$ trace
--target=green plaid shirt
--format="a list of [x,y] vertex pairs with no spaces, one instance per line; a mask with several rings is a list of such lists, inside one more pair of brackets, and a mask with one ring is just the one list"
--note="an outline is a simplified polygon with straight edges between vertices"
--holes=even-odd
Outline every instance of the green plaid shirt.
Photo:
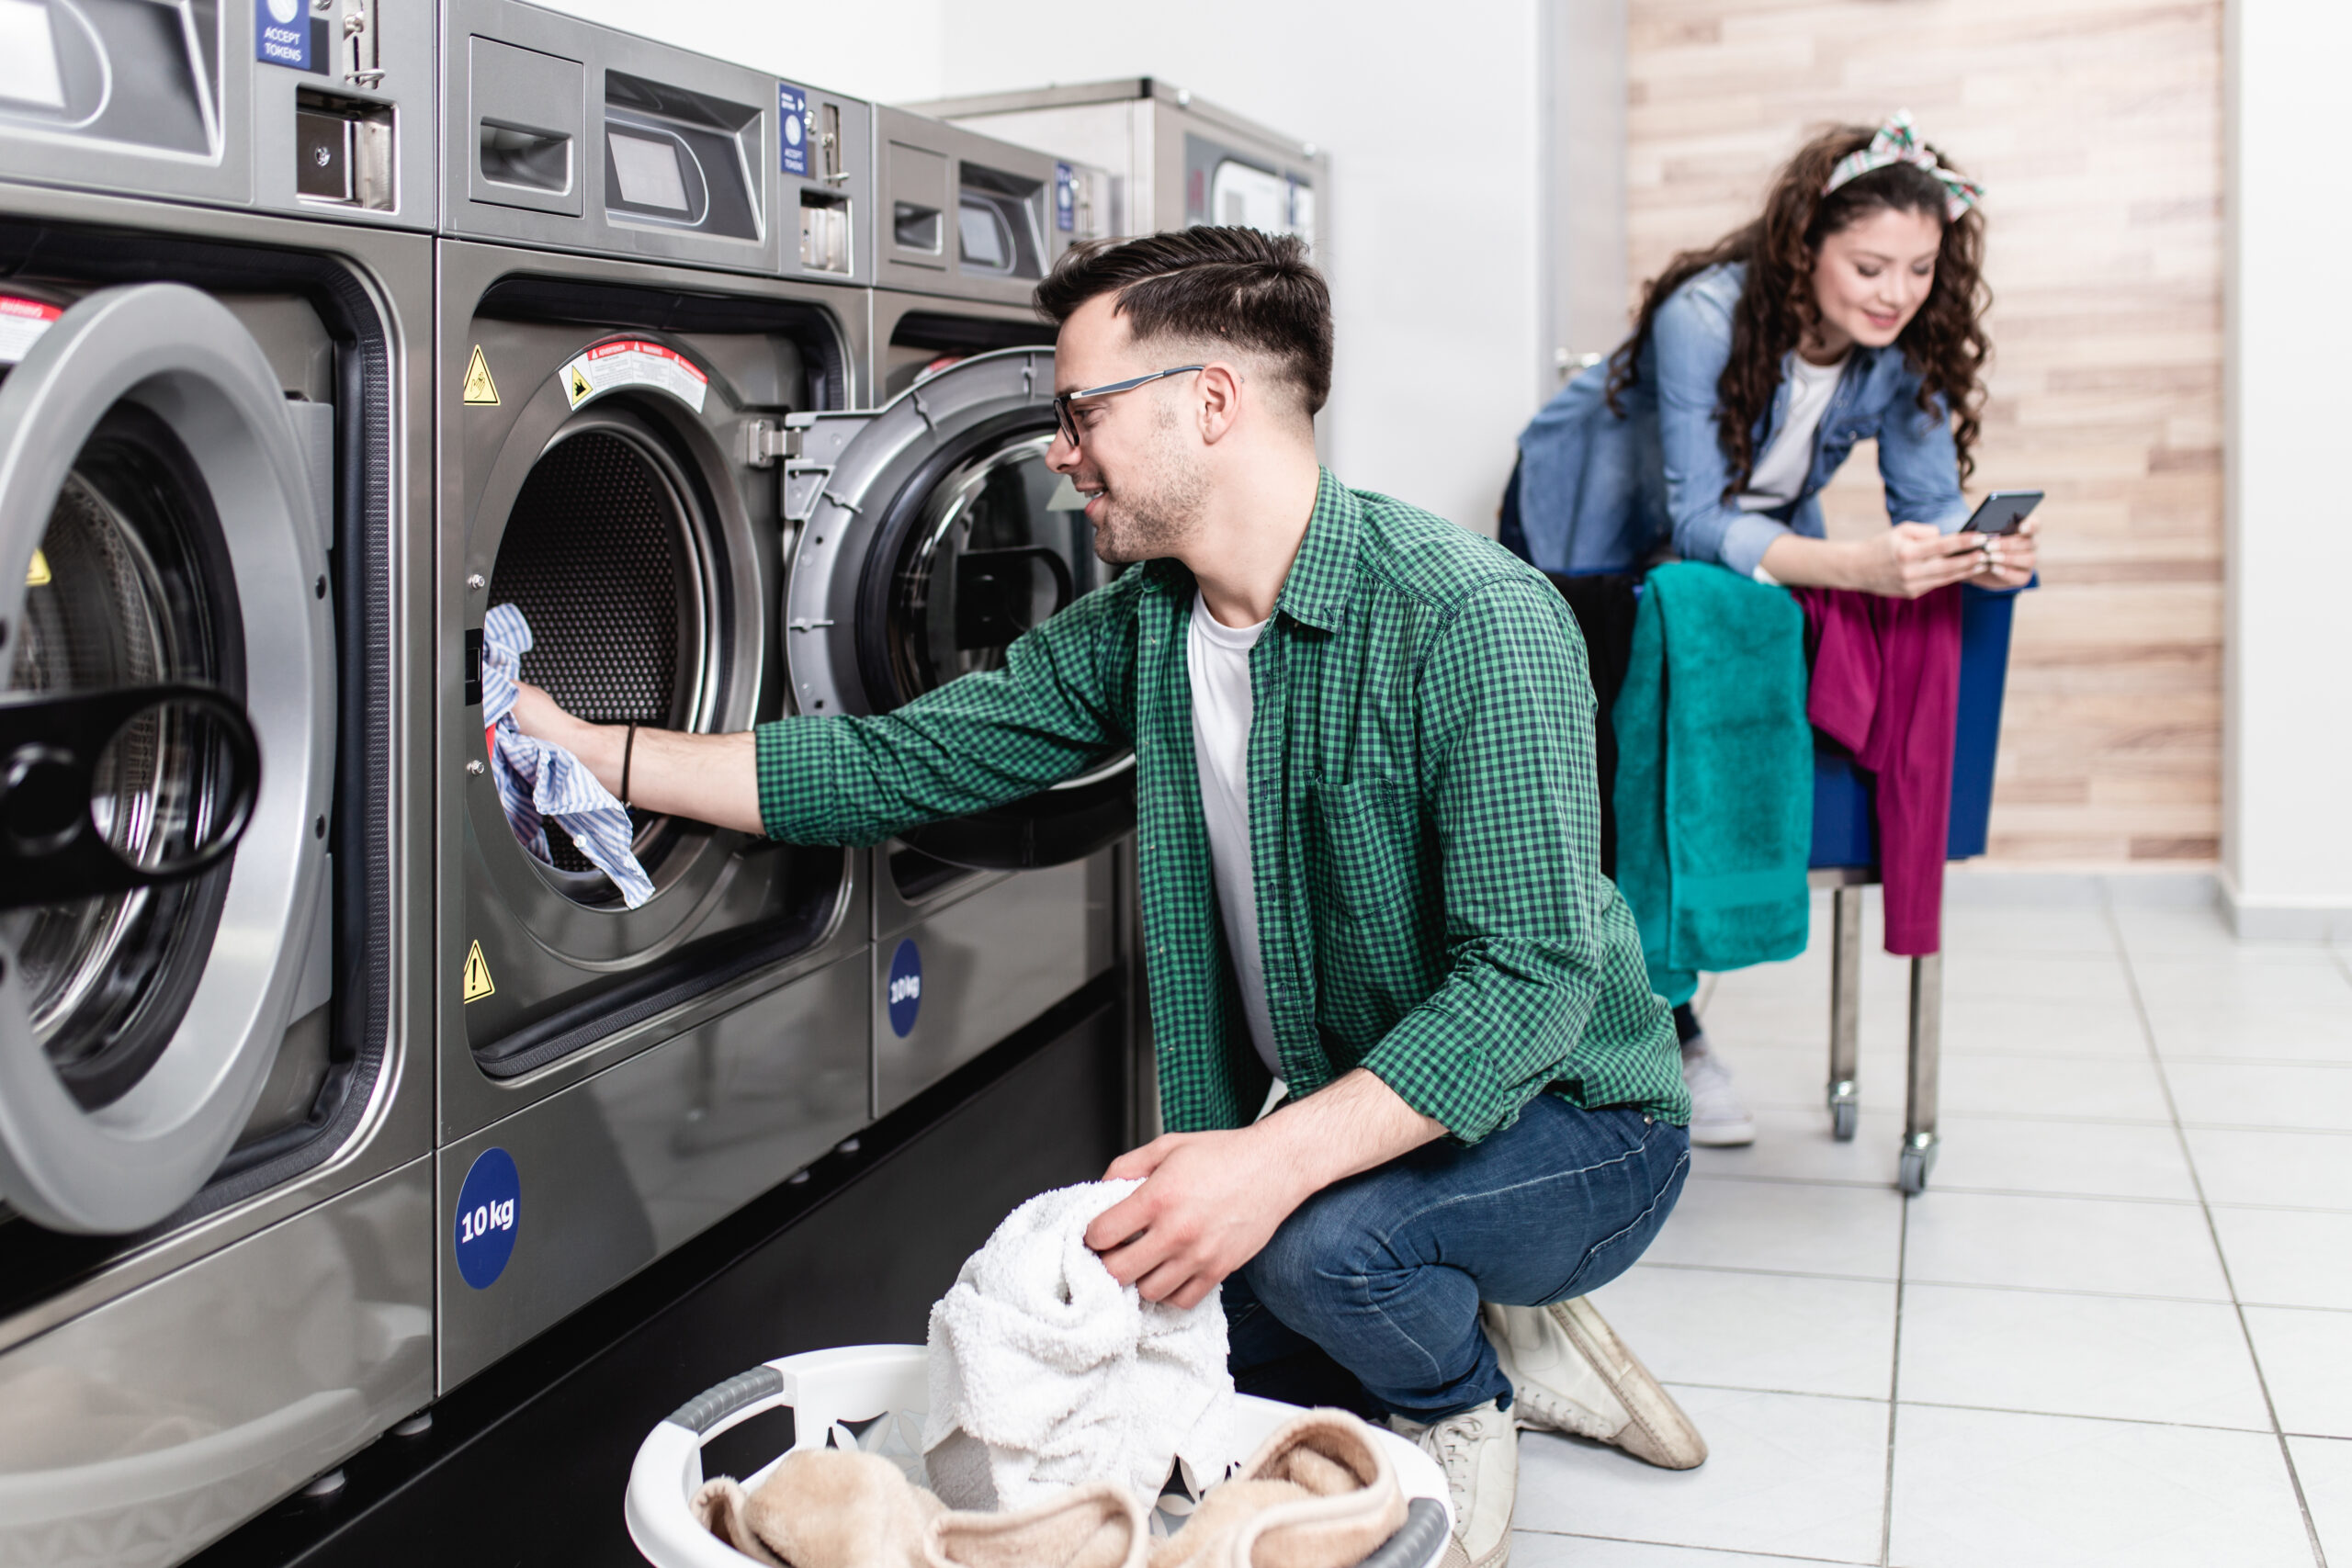
[[[1327,472],[1272,623],[1251,651],[1250,835],[1266,995],[1286,1083],[1300,1096],[1360,1066],[1465,1143],[1511,1124],[1532,1096],[1548,1089],[1587,1107],[1631,1105],[1680,1124],[1690,1114],[1669,1010],[1650,989],[1628,907],[1599,868],[1592,694],[1580,636],[1561,597],[1539,573],[1487,539],[1390,498],[1343,488]],[[1020,799],[1129,745],[1136,753],[1144,939],[1165,1124],[1178,1131],[1243,1126],[1259,1109],[1270,1079],[1252,1047],[1218,919],[1193,742],[1186,632],[1195,582],[1177,561],[1158,560],[1128,572],[1015,641],[1001,670],[966,676],[881,716],[796,716],[760,728],[756,744],[761,811],[770,836],[798,842],[873,844],[913,825]]]

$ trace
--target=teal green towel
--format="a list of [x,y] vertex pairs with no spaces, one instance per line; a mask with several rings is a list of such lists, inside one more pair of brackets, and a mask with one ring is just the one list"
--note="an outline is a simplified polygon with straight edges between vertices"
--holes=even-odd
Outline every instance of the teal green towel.
[[1806,947],[1813,770],[1802,609],[1785,590],[1755,582],[1709,562],[1661,566],[1650,573],[1637,610],[1629,668],[1612,715],[1620,752],[1615,785],[1618,883],[1636,919],[1654,988],[1677,1006],[1695,993],[1698,970],[1721,971],[1795,956]]

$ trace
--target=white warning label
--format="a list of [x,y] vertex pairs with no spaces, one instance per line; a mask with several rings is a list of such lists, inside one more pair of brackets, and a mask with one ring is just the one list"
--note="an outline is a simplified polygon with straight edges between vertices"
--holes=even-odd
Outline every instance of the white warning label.
[[0,364],[13,365],[21,361],[38,340],[62,313],[57,306],[16,297],[0,296]]
[[700,413],[703,410],[707,389],[707,375],[673,351],[659,344],[639,340],[625,340],[600,344],[565,365],[560,376],[570,406],[575,409],[596,395],[628,387],[649,387],[670,394]]

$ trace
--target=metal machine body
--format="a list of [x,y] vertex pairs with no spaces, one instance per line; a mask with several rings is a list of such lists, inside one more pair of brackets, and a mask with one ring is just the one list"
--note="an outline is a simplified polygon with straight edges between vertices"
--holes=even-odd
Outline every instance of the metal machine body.
[[[447,170],[436,338],[438,819],[438,1383],[445,1392],[810,1162],[870,1118],[869,935],[855,854],[802,848],[636,813],[633,845],[655,891],[634,909],[552,825],[544,862],[510,828],[492,780],[480,684],[483,617],[498,604],[522,609],[536,638],[521,671],[583,717],[701,731],[736,731],[791,711],[775,609],[786,591],[781,446],[787,415],[854,406],[865,358],[865,290],[786,276],[778,217],[797,215],[803,182],[777,177],[788,107],[849,129],[836,153],[850,178],[805,185],[863,203],[866,107],[507,0],[467,0],[446,12]],[[666,122],[675,178],[695,191],[735,187],[737,207],[713,197],[663,220],[643,211],[664,181],[634,153]],[[515,126],[568,149],[526,167],[507,158]],[[588,169],[533,206],[513,179]]]
[[[432,923],[408,846],[425,843],[424,647],[401,620],[430,576],[427,365],[411,355],[432,318],[432,37],[424,17],[360,4],[308,16],[296,38],[264,1],[214,7],[49,7],[12,51],[0,123],[0,716],[151,688],[205,692],[243,717],[259,764],[249,812],[227,825],[218,752],[187,711],[150,707],[121,726],[88,773],[87,820],[128,865],[157,867],[209,830],[234,847],[201,874],[0,911],[0,1557],[30,1562],[170,1562],[198,1549],[419,1410],[432,1398],[431,1063],[413,1051]],[[12,749],[0,815],[19,828],[40,759]]]
[[856,285],[872,284],[873,108],[868,104],[511,0],[451,0],[443,9],[445,230],[541,247],[659,260],[800,280]]
[[181,3],[29,7],[11,27],[0,82],[0,179],[388,227],[431,228],[435,193],[434,26],[428,11],[390,0],[237,0],[209,5]]
[[1329,273],[1329,159],[1316,148],[1204,102],[1184,89],[1148,77],[948,98],[910,106],[921,112],[1024,146],[1046,149],[1109,171],[1112,191],[1108,233],[1135,235],[1201,224],[1229,224],[1301,235],[1315,248],[1317,265]]
[[[848,585],[829,616],[868,660],[943,659],[936,679],[984,663],[1012,634],[1067,599],[1072,514],[1051,514],[1058,552],[1008,547],[956,577],[971,517],[989,513],[999,467],[1036,490],[1035,456],[969,446],[953,370],[895,417],[922,429],[918,405],[935,409],[930,440],[890,438],[886,489],[838,473],[834,493],[895,522],[875,537],[829,524],[811,546],[798,448],[812,433],[892,418],[863,414],[871,291],[755,266],[738,232],[774,232],[770,212],[651,224],[613,145],[646,134],[651,103],[739,125],[728,148],[778,148],[796,99],[824,109],[827,96],[508,0],[464,0],[447,14],[448,179],[437,256],[437,1374],[444,1393],[783,1182],[921,1089],[1051,1009],[1112,964],[1107,842],[1057,843],[1031,822],[961,825],[967,838],[1015,843],[1023,875],[949,868],[905,896],[886,854],[796,846],[637,813],[633,844],[655,891],[633,909],[556,829],[544,862],[519,843],[498,798],[479,683],[485,615],[503,603],[525,611],[536,639],[520,668],[575,713],[602,721],[727,733],[795,713],[877,712],[922,688],[803,680],[794,607],[816,581]],[[577,62],[588,146],[603,141],[605,178],[581,185],[576,214],[481,190],[517,126],[544,128],[560,117],[526,102],[539,59]],[[934,627],[922,582],[908,592],[892,569],[944,564],[935,608],[954,621],[960,584],[992,615]],[[1034,447],[1051,378],[988,412]],[[1052,162],[1008,147],[997,162],[1041,174],[1033,216],[1048,225]],[[843,151],[853,212],[865,200],[869,146]],[[1080,820],[1094,798],[1063,795],[1050,821]],[[791,210],[801,196],[788,178],[760,197]],[[989,564],[1026,569],[1017,583],[987,581]],[[863,132],[865,106],[842,104],[839,122]],[[934,127],[967,150],[986,139]]]
[[1054,343],[1054,328],[1037,318],[1031,300],[1035,284],[1069,246],[1110,233],[1111,180],[1101,169],[900,109],[880,106],[876,112],[877,188],[873,251],[878,261],[870,337],[873,357],[870,401],[878,406],[906,390],[919,378],[976,353]]

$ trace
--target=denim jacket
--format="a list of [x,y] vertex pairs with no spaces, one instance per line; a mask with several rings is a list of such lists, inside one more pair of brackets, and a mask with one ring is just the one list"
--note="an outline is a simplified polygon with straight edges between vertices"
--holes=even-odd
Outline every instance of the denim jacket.
[[[1661,306],[1637,367],[1637,380],[1620,395],[1623,417],[1611,413],[1604,400],[1607,363],[1589,367],[1563,389],[1521,434],[1517,510],[1521,538],[1503,540],[1543,570],[1563,573],[1627,570],[1648,562],[1668,544],[1683,559],[1714,561],[1751,577],[1772,541],[1790,533],[1822,538],[1825,530],[1817,496],[1860,439],[1875,437],[1891,522],[1917,521],[1956,533],[1970,513],[1958,484],[1957,453],[1947,417],[1921,412],[1917,401],[1921,379],[1898,347],[1853,349],[1818,427],[1809,472],[1796,502],[1769,512],[1745,513],[1723,496],[1729,476],[1715,422],[1718,382],[1730,355],[1733,310],[1744,283],[1744,264],[1726,264],[1691,277]],[[1786,415],[1791,390],[1785,378],[1754,434],[1759,457]]]

